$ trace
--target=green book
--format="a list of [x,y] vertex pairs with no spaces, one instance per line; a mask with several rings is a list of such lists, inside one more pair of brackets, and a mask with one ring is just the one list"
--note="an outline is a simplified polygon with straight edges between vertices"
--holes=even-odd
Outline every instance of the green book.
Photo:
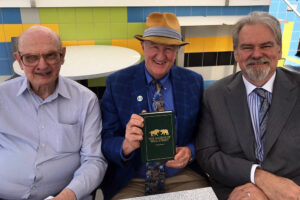
[[173,111],[165,111],[161,112],[155,112],[143,113],[139,114],[144,118],[143,139],[141,143],[141,156],[143,162],[148,162],[163,161],[170,160],[174,159],[176,152],[175,138],[174,127],[174,115]]

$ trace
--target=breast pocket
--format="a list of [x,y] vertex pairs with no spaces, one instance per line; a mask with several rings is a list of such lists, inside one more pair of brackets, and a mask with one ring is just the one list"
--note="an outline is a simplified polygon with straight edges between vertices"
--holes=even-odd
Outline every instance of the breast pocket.
[[77,152],[80,150],[82,138],[81,135],[81,127],[80,123],[74,124],[64,124],[58,123],[56,126],[56,130],[54,134],[53,132],[54,139],[48,141],[51,142],[54,149],[58,152],[63,153],[73,152]]

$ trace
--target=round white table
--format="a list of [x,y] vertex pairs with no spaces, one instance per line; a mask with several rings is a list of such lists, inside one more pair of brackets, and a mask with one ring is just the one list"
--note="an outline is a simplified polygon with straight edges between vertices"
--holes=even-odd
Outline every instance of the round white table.
[[[141,55],[136,51],[128,48],[115,46],[103,45],[83,45],[81,46],[66,46],[66,52],[65,61],[61,68],[60,75],[75,80],[82,80],[95,78],[102,77],[106,76],[116,71],[138,63],[140,61]],[[20,67],[17,61],[13,63],[14,72],[20,75],[24,75],[24,71]]]

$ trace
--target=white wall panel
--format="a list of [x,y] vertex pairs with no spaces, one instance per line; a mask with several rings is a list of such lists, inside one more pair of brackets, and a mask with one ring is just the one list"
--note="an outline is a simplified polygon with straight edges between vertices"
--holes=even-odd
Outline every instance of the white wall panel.
[[[121,7],[150,6],[225,6],[226,1],[231,5],[237,6],[240,5],[270,5],[270,0],[31,0],[35,1],[35,5],[38,7],[95,7],[99,6],[104,7]],[[3,1],[9,1],[7,0],[0,0]]]
[[271,0],[229,0],[229,6],[248,6],[263,5],[269,5],[271,4]]
[[31,5],[30,0],[0,0],[0,8],[13,7],[31,7]]

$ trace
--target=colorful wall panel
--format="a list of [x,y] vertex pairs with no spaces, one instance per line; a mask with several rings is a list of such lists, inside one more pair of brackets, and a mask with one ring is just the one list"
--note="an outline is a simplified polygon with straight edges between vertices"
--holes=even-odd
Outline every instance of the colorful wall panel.
[[[219,6],[196,6],[177,7],[87,7],[65,8],[0,8],[0,75],[7,75],[12,74],[12,65],[13,59],[11,55],[11,37],[17,37],[25,30],[31,26],[37,24],[41,24],[49,27],[58,33],[61,37],[63,45],[100,45],[98,44],[123,46],[134,49],[142,53],[139,41],[133,38],[135,34],[143,34],[146,18],[152,12],[170,12],[174,13],[178,16],[217,16],[240,15],[246,15],[250,12],[258,10],[261,11],[268,11],[269,6],[231,6],[227,7]],[[227,35],[223,37],[201,38],[185,38],[191,41],[190,47],[186,49],[186,52],[217,51],[227,51],[232,49],[231,42]],[[205,41],[216,45],[206,45],[200,41]]]

